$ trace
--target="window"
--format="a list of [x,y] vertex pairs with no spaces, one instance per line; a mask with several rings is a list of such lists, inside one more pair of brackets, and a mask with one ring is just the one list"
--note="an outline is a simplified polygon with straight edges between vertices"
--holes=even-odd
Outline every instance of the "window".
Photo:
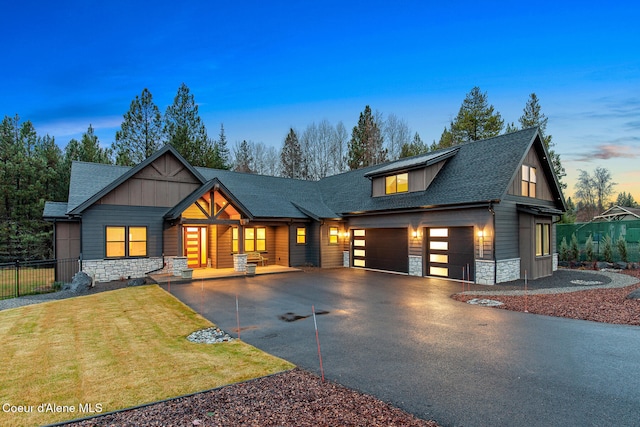
[[129,227],[129,256],[147,256],[147,250],[146,246],[147,240],[147,227]]
[[105,230],[105,254],[107,258],[130,257],[140,257],[147,256],[147,227],[134,226],[130,227],[120,226],[107,226]]
[[536,168],[530,166],[522,165],[522,167],[521,196],[534,197],[536,196],[536,184],[537,180],[536,173]]
[[256,228],[250,227],[245,229],[245,246],[244,248],[245,252],[266,251],[266,228]]
[[536,256],[545,256],[550,255],[550,224],[538,223],[536,225]]
[[238,246],[238,228],[232,228],[232,252],[236,253],[239,251]]
[[302,245],[306,244],[306,228],[302,227],[298,227],[296,231],[296,243]]
[[329,244],[338,244],[338,235],[339,237],[338,231],[338,227],[329,227]]
[[385,179],[385,194],[393,194],[397,193],[408,192],[408,173],[403,173],[398,175],[388,176]]

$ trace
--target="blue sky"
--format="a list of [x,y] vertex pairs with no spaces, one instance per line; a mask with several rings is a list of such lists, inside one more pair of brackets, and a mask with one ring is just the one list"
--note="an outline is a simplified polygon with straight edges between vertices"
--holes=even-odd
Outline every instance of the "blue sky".
[[566,196],[572,196],[578,168],[590,172],[598,166],[611,170],[618,191],[632,192],[640,202],[640,69],[640,7],[634,2],[548,1],[530,2],[334,1],[304,2],[156,1],[152,3],[129,1],[92,2],[87,0],[54,2],[26,1],[4,4],[0,22],[3,50],[0,66],[0,114],[31,120],[39,134],[51,134],[61,147],[93,125],[103,146],[110,145],[132,100],[147,87],[162,112],[171,104],[180,84],[185,82],[194,96],[210,136],[216,137],[223,122],[230,145],[245,138],[280,148],[290,126],[302,131],[307,125],[326,119],[335,124],[341,120],[350,132],[365,104],[386,115],[392,113],[401,118],[428,143],[438,140],[443,129],[456,114],[467,92],[478,85],[506,122],[517,122],[530,93],[535,92],[549,121],[548,128],[568,174]]

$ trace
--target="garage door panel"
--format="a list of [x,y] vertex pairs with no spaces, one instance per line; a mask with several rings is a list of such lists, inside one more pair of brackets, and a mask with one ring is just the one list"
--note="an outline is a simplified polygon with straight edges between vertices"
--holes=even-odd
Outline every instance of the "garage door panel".
[[[364,233],[358,232],[354,232],[353,251],[354,266],[389,271],[408,273],[408,253],[407,228],[399,229],[365,229]],[[364,234],[364,236],[355,236],[358,234]]]
[[447,228],[427,229],[425,235],[429,237],[426,240],[426,246],[427,262],[425,274],[431,276],[439,276],[454,279],[468,279],[469,275],[473,281],[475,276],[474,267],[474,240],[473,227],[451,227]]

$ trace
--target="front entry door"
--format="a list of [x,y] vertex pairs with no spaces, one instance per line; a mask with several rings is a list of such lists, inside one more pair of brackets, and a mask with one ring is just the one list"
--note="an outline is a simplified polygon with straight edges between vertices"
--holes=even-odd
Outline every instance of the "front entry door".
[[187,264],[189,268],[194,268],[205,267],[207,264],[207,231],[206,227],[188,226],[184,230],[184,241],[185,255],[187,258]]

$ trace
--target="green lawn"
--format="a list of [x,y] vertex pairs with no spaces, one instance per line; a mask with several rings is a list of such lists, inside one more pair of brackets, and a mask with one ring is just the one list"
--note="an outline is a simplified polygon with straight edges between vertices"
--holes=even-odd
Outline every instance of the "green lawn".
[[[52,285],[55,279],[55,272],[53,268],[41,268],[37,269],[31,268],[21,268],[19,271],[20,295],[24,295],[36,293],[49,292],[53,290]],[[16,296],[16,273],[15,269],[3,269],[0,269],[0,299],[9,298]]]
[[[210,322],[155,285],[125,289],[0,311],[0,406],[0,426],[43,424],[93,415],[89,412],[81,413],[80,409],[100,409],[102,413],[212,388],[290,369],[294,366],[240,341],[221,344],[195,344],[186,340],[186,336],[196,330],[212,326]],[[38,412],[56,408],[42,405],[55,405],[74,413]],[[34,411],[30,413],[10,412],[21,408]]]

